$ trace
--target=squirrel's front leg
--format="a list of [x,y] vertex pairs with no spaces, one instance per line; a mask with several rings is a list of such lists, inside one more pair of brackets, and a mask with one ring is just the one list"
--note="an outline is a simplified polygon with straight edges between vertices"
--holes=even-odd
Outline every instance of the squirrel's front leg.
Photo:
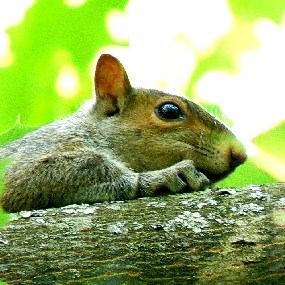
[[51,207],[58,207],[75,203],[90,203],[114,200],[127,200],[145,196],[153,196],[162,189],[166,188],[172,192],[181,192],[187,186],[194,190],[199,190],[209,184],[209,180],[201,173],[196,170],[191,160],[185,160],[165,169],[140,173],[136,173],[129,169],[121,163],[103,154],[99,154],[95,151],[85,150],[67,152],[58,152],[35,158],[31,157],[28,159],[21,158],[21,161],[16,161],[7,169],[5,177],[5,191],[3,194],[1,202],[3,209],[9,212],[15,212],[23,210],[41,209]]
[[211,182],[204,174],[197,170],[191,160],[184,160],[173,165],[167,168],[160,170],[141,173],[139,176],[139,185],[140,191],[142,196],[154,196],[158,192],[165,189],[171,192],[175,193],[182,192],[188,188],[188,191],[191,190],[195,191],[202,190],[207,186],[211,184]]

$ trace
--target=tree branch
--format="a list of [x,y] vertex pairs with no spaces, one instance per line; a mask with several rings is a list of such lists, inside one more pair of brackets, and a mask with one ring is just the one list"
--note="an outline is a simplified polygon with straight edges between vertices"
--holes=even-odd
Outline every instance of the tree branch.
[[2,280],[10,284],[184,284],[284,284],[285,276],[285,183],[270,186],[253,186],[237,189],[214,189],[201,192],[140,199],[126,202],[103,203],[91,205],[73,205],[61,208],[24,212],[11,216],[14,220],[0,230],[0,275]]

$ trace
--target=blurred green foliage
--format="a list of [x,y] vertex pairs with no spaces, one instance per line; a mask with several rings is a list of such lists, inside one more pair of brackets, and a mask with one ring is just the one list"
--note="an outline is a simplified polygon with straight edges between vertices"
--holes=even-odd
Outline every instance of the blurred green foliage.
[[[108,45],[115,44],[107,31],[106,22],[107,13],[113,8],[124,9],[128,1],[117,1],[113,0],[105,1],[88,1],[82,6],[75,8],[67,6],[64,1],[54,0],[38,0],[27,12],[23,22],[17,26],[11,27],[8,31],[11,41],[11,49],[15,56],[14,62],[11,66],[0,70],[0,92],[1,96],[0,113],[0,133],[12,127],[15,123],[16,117],[20,114],[22,123],[31,126],[38,126],[68,115],[75,110],[82,101],[91,96],[93,89],[92,79],[90,75],[90,64],[101,47]],[[80,87],[77,95],[67,100],[59,97],[55,90],[54,84],[60,67],[70,64],[76,67],[79,75]]]
[[231,0],[227,0],[235,16],[240,19],[251,22],[259,18],[266,18],[270,19],[278,24],[281,20],[284,13],[285,7],[285,0],[251,0],[245,1]]

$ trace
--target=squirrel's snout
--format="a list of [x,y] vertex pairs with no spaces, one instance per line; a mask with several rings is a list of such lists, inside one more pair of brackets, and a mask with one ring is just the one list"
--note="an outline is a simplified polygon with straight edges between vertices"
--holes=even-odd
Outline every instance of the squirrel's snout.
[[242,164],[246,161],[247,157],[247,155],[243,149],[232,149],[230,152],[230,168],[232,169],[234,169],[238,166]]

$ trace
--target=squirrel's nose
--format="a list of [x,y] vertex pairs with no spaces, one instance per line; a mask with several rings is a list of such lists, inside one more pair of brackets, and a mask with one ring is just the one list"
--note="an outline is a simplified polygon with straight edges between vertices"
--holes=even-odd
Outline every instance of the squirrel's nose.
[[238,166],[242,164],[246,161],[247,157],[247,155],[243,149],[232,149],[230,153],[230,165],[231,169],[234,169]]

